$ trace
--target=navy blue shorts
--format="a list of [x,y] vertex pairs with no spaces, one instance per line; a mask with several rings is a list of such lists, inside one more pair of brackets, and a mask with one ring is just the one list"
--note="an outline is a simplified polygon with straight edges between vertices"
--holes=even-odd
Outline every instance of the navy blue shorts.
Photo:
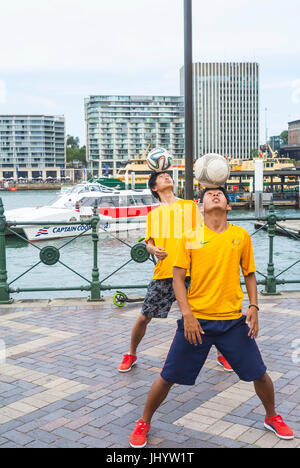
[[247,317],[245,316],[235,320],[215,321],[199,320],[201,326],[206,335],[201,335],[203,343],[196,346],[191,344],[185,339],[184,332],[184,324],[183,319],[178,320],[178,327],[163,369],[161,373],[161,377],[168,382],[186,385],[194,385],[197,378],[206,360],[210,350],[213,345],[218,349],[227,360],[240,379],[247,382],[255,381],[263,376],[267,369],[263,361],[255,339],[251,339],[248,335],[249,331],[249,327],[245,322]]

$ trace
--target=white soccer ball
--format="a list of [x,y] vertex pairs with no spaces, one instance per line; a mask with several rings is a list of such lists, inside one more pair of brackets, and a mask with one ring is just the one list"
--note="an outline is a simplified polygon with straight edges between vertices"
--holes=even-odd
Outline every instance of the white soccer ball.
[[225,184],[229,177],[230,173],[230,167],[227,160],[222,156],[218,154],[213,153],[209,153],[198,159],[195,164],[195,176],[199,183],[205,187],[210,188],[216,188],[221,186]]
[[172,157],[168,151],[167,150],[163,148],[158,147],[154,149],[148,154],[148,155],[146,160],[149,167],[152,171],[158,172],[162,172],[168,170],[172,165]]

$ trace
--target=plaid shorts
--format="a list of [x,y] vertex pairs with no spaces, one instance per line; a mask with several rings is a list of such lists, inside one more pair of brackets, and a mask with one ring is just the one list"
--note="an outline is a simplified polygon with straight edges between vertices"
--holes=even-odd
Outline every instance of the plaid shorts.
[[[142,309],[142,314],[149,318],[167,318],[169,312],[173,304],[176,300],[175,294],[173,288],[173,278],[163,279],[153,280],[150,282]],[[186,278],[185,283],[188,290],[190,283],[190,278]]]

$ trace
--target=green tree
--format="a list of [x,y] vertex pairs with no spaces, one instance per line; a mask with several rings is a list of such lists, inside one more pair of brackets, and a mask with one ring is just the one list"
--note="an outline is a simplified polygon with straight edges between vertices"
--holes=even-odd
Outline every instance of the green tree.
[[66,143],[67,147],[74,149],[81,147],[79,145],[80,140],[79,137],[74,137],[70,135],[67,135],[67,141]]
[[252,158],[257,158],[259,157],[259,153],[258,149],[253,149],[252,148],[251,153]]
[[283,131],[280,135],[281,143],[283,145],[288,145],[288,131],[287,130]]
[[67,135],[66,147],[66,158],[67,162],[77,161],[81,161],[85,166],[86,162],[86,148],[85,146],[79,147],[79,141],[80,143],[79,137],[74,137],[70,135]]

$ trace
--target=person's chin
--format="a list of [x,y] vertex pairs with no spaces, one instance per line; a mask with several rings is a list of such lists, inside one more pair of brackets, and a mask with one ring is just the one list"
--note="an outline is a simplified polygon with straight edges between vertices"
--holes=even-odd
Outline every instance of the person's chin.
[[215,211],[226,211],[226,209],[220,204],[215,204],[213,205],[207,209],[205,209],[206,214],[207,213]]

